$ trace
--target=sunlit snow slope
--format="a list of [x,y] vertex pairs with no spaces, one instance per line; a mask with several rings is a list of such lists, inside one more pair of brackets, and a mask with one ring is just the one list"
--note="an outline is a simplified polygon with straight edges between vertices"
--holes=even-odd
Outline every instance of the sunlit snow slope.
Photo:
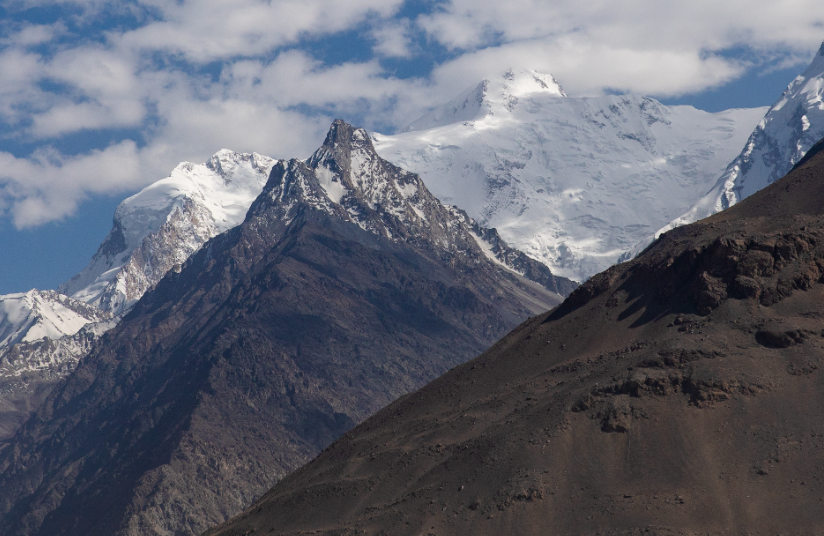
[[24,293],[16,293],[0,296],[0,348],[23,342],[29,342],[44,338],[56,339],[68,335],[73,335],[87,324],[107,319],[109,315],[85,304],[52,291],[31,290]]
[[182,263],[207,240],[242,222],[251,203],[263,189],[274,160],[261,155],[236,153],[225,149],[217,153],[205,164],[180,163],[168,178],[156,182],[121,203],[116,210],[113,229],[85,269],[58,288],[60,292],[115,314],[121,313],[133,304],[171,268]]
[[374,134],[376,150],[387,160],[420,174],[431,191],[443,201],[463,208],[483,226],[496,228],[506,242],[548,265],[555,274],[581,281],[613,264],[624,252],[684,211],[709,190],[738,151],[767,108],[730,110],[712,114],[687,106],[667,107],[650,98],[632,95],[595,98],[568,98],[553,77],[532,71],[508,72],[500,77],[486,80],[411,124],[407,132],[392,136]]
[[[755,127],[739,156],[730,163],[713,188],[686,212],[656,232],[655,237],[675,227],[696,221],[729,207],[784,176],[824,134],[824,42],[808,68],[791,82],[782,95]],[[636,247],[635,254],[655,238],[651,235]]]

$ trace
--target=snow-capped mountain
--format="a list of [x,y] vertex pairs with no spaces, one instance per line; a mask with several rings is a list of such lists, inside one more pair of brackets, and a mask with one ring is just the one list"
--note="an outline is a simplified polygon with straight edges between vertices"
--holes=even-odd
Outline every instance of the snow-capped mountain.
[[261,191],[275,160],[258,154],[238,153],[224,149],[215,154],[206,164],[180,163],[169,177],[154,183],[121,203],[116,210],[113,228],[87,267],[69,281],[59,287],[58,291],[117,315],[128,309],[171,268],[183,262],[209,239],[243,221],[248,207]]
[[267,219],[275,212],[284,222],[291,222],[296,216],[296,210],[303,206],[311,206],[343,220],[352,222],[365,230],[394,241],[428,245],[440,255],[449,258],[457,256],[473,258],[476,262],[489,261],[536,282],[561,295],[570,293],[576,285],[561,277],[556,277],[543,265],[507,245],[494,229],[485,229],[458,207],[445,205],[431,194],[419,176],[389,163],[377,154],[367,132],[337,119],[333,124],[323,145],[306,161],[294,160],[281,162],[273,168],[267,194],[260,197],[250,209],[250,216],[261,211],[261,204],[271,204]]
[[323,145],[307,160],[281,161],[273,167],[267,184],[239,226],[214,238],[150,290],[51,394],[0,454],[0,523],[6,535],[76,533],[87,535],[198,534],[238,512],[280,478],[314,456],[352,426],[391,401],[483,351],[525,319],[554,307],[575,284],[552,275],[547,267],[506,246],[493,231],[480,228],[459,209],[442,205],[416,176],[378,157],[365,131],[336,120]]
[[567,96],[554,77],[531,70],[519,71],[517,75],[510,69],[498,81],[484,80],[476,86],[469,88],[451,101],[429,112],[406,127],[405,132],[425,130],[465,121],[472,121],[507,110],[512,112],[521,98],[534,94],[549,95],[563,97]]
[[739,109],[710,114],[688,106],[665,106],[650,98],[632,95],[595,98],[568,98],[553,77],[531,71],[511,72],[481,82],[452,101],[412,123],[404,133],[391,136],[374,133],[375,147],[381,156],[420,175],[430,190],[444,202],[459,206],[485,227],[494,227],[509,244],[548,265],[555,274],[581,281],[609,266],[637,242],[686,210],[707,191],[742,145],[766,109]]
[[0,445],[7,439],[48,392],[50,384],[74,370],[78,361],[88,350],[92,341],[114,325],[111,315],[92,306],[53,291],[31,290],[24,293],[17,293],[0,296]]
[[121,203],[116,210],[113,228],[86,268],[59,288],[59,292],[34,290],[24,293],[0,296],[0,441],[7,437],[24,418],[38,397],[43,398],[53,383],[73,370],[96,338],[115,325],[120,316],[171,269],[182,263],[212,237],[242,222],[250,205],[263,189],[274,160],[257,154],[238,153],[223,149],[204,164],[180,163],[167,178],[154,183]]
[[741,153],[729,164],[712,189],[683,214],[658,230],[655,234],[647,237],[634,248],[633,254],[637,254],[657,236],[675,227],[693,222],[725,209],[781,178],[798,162],[815,143],[824,137],[824,42],[806,70],[792,81],[777,102],[771,106],[752,132]]
[[109,319],[111,315],[87,304],[52,291],[31,290],[24,293],[16,293],[0,296],[0,349],[23,342],[31,342],[45,338],[56,339],[77,333],[85,325]]

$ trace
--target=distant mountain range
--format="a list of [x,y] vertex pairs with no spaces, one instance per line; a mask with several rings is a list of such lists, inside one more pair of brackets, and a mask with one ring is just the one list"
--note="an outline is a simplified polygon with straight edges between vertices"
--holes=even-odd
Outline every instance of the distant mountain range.
[[337,120],[321,148],[307,160],[278,161],[242,224],[212,239],[146,293],[116,327],[107,332],[16,433],[0,456],[0,523],[6,535],[196,534],[236,513],[278,479],[308,460],[342,433],[391,401],[482,351],[524,319],[556,306],[576,285],[553,275],[544,265],[507,246],[493,231],[481,227],[459,209],[440,204],[418,177],[377,157],[367,132]]
[[[110,232],[86,269],[54,291],[34,291],[0,296],[0,449],[0,524],[18,534],[136,534],[195,533],[236,513],[272,483],[388,402],[479,353],[523,319],[550,309],[577,286],[563,274],[581,282],[619,259],[629,259],[649,245],[656,229],[666,230],[739,201],[793,167],[823,132],[824,45],[813,62],[758,123],[765,110],[732,110],[715,115],[634,95],[570,99],[552,77],[532,71],[509,72],[482,82],[394,136],[371,134],[336,120],[323,146],[308,159],[284,161],[222,149],[205,164],[181,163],[170,176],[120,203]],[[717,276],[709,273],[704,301],[711,304]],[[776,286],[779,297],[802,283]]]

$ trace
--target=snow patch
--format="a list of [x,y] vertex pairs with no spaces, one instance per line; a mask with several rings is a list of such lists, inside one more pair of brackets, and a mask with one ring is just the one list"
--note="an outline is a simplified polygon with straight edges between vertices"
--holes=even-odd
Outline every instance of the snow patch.
[[404,198],[411,198],[416,194],[418,190],[418,186],[414,182],[410,182],[403,185],[398,184],[398,189]]
[[468,232],[475,241],[483,253],[485,257],[494,263],[510,272],[523,276],[523,274],[515,270],[499,259],[495,254],[490,244],[484,240],[476,233],[470,230]]
[[331,201],[337,204],[339,204],[341,200],[348,192],[348,190],[335,173],[323,166],[319,166],[315,171],[315,176]]
[[429,221],[428,220],[424,212],[414,205],[410,205],[413,210],[420,219],[421,221],[425,222]]

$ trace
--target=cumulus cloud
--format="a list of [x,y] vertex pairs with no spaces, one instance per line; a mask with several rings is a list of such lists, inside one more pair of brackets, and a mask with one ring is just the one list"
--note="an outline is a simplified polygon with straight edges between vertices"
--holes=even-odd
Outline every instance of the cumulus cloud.
[[319,36],[345,30],[367,19],[374,18],[382,19],[390,16],[402,5],[402,0],[348,0],[344,2],[333,0],[279,0],[273,3],[256,0],[237,0],[229,3],[224,0],[201,0],[194,2],[158,1],[151,4],[159,11],[161,19],[120,36],[122,46],[147,50],[160,50],[182,54],[188,61],[207,62],[237,56],[249,56],[267,53],[276,48],[294,42],[304,36]]
[[[591,95],[609,88],[663,96],[675,96],[702,90],[722,84],[742,74],[749,65],[723,53],[731,48],[744,47],[765,59],[779,55],[786,66],[789,60],[800,63],[807,61],[824,36],[821,31],[824,14],[815,0],[799,0],[792,2],[754,3],[737,0],[724,1],[700,0],[685,2],[658,2],[647,0],[620,2],[597,0],[583,3],[570,0],[543,2],[539,0],[515,0],[504,2],[476,2],[469,0],[451,0],[434,13],[420,16],[417,22],[432,38],[451,50],[462,52],[454,63],[455,71],[475,71],[526,63],[535,68],[540,65],[561,80],[566,88]],[[444,64],[439,71],[448,72],[453,65]]]
[[740,62],[711,55],[705,56],[698,51],[688,50],[642,50],[598,44],[576,37],[561,40],[539,39],[486,48],[466,53],[436,69],[433,75],[440,87],[449,87],[454,94],[467,86],[466,81],[483,79],[493,73],[503,73],[509,68],[528,68],[552,74],[558,79],[568,93],[575,95],[597,95],[608,89],[661,96],[679,95],[712,87],[728,82],[741,74],[746,67]]
[[13,45],[26,47],[48,42],[65,33],[66,29],[63,23],[60,22],[48,25],[44,24],[30,24],[24,25],[21,29],[2,39],[0,39],[0,43],[7,45]]
[[410,22],[407,18],[396,22],[391,22],[372,30],[371,35],[375,42],[374,51],[379,55],[383,57],[389,57],[410,58],[413,54],[412,45],[410,35]]
[[505,2],[478,2],[471,0],[449,0],[434,13],[420,17],[418,23],[445,46],[466,49],[487,46],[491,40],[510,42],[522,40],[583,34],[593,42],[635,49],[718,49],[737,44],[745,44],[758,47],[790,46],[806,49],[813,43],[821,41],[820,27],[824,17],[816,0],[795,0],[791,2],[750,2],[742,0],[715,1],[705,0],[658,2],[651,0],[636,0],[621,2],[594,0],[584,3],[571,0],[544,1],[540,0],[512,0]]
[[133,187],[141,183],[139,158],[135,143],[131,141],[125,141],[102,150],[96,150],[84,155],[66,157],[48,147],[41,148],[28,158],[18,158],[6,152],[0,152],[0,205],[10,211],[15,225],[19,228],[31,227],[62,218],[75,212],[79,203],[89,194],[104,194],[121,191],[126,187]]
[[[824,17],[815,0],[763,3],[699,0],[662,3],[654,0],[576,2],[569,0],[450,1],[425,4],[429,12],[411,17],[400,0],[236,0],[138,0],[117,5],[119,19],[133,21],[96,30],[111,15],[112,3],[106,0],[18,0],[17,6],[70,5],[71,19],[50,24],[13,23],[0,36],[0,138],[38,147],[32,154],[0,152],[0,214],[9,215],[20,228],[71,215],[88,195],[127,192],[163,177],[182,159],[201,163],[221,147],[279,157],[306,157],[320,142],[331,118],[340,117],[388,130],[402,126],[480,80],[520,66],[554,74],[570,95],[592,95],[615,90],[662,96],[676,96],[722,85],[752,69],[782,68],[806,62],[821,41]],[[127,132],[112,143],[65,154],[53,149],[61,139],[117,130]],[[401,79],[386,71],[387,60],[415,62],[418,58],[433,68],[420,77]],[[331,35],[338,35],[332,62],[312,46]],[[352,52],[342,36],[357,34],[361,43]],[[740,48],[746,55],[729,53]]]

